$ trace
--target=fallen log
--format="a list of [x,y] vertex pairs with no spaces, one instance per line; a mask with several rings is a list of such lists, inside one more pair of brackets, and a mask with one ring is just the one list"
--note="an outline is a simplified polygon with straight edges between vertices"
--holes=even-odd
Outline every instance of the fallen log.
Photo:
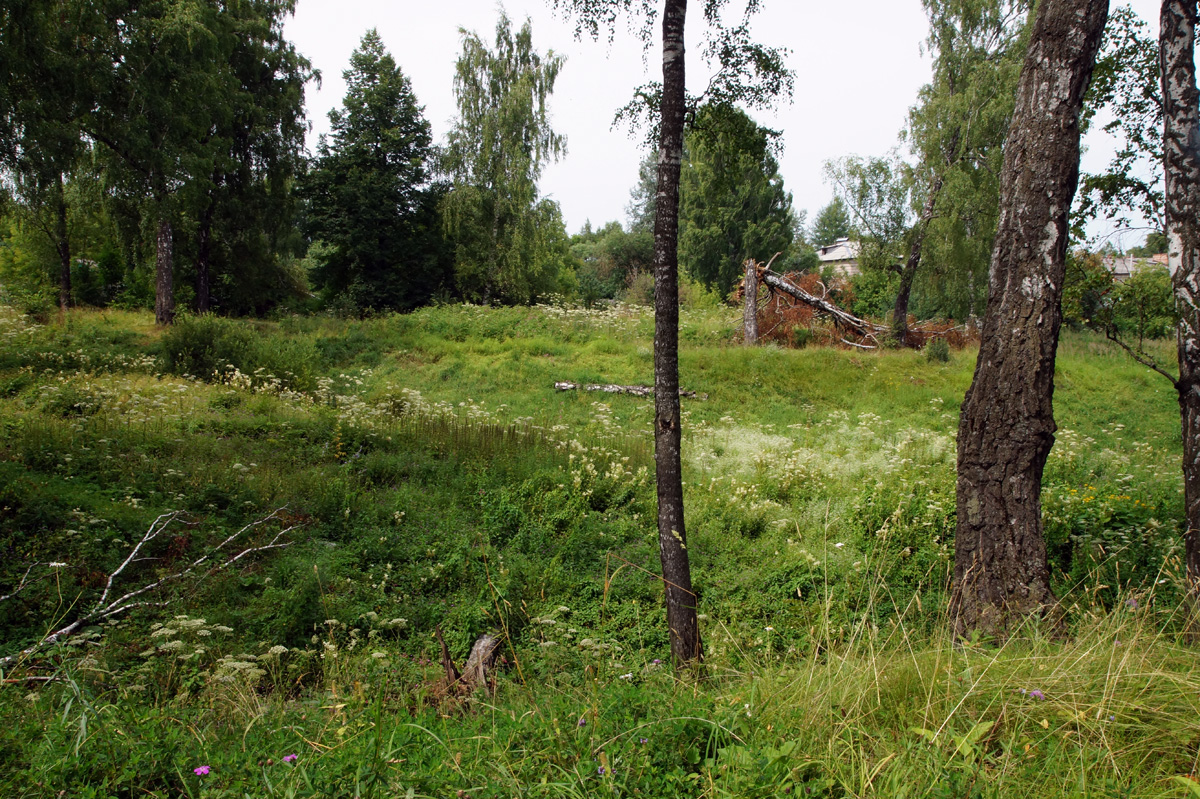
[[767,269],[763,269],[760,276],[761,281],[771,289],[780,291],[806,304],[833,319],[834,323],[866,339],[874,341],[875,345],[857,344],[856,346],[870,348],[878,346],[879,336],[889,334],[889,328],[860,318],[846,311],[825,298],[814,295],[800,288],[782,276]]
[[[654,390],[653,386],[635,385],[601,384],[580,384],[564,381],[559,381],[554,383],[554,388],[559,391],[580,390],[620,394],[627,394],[642,397],[654,397]],[[708,395],[698,395],[697,392],[680,389],[678,394],[682,397],[706,399]]]
[[[745,303],[744,320],[744,341],[748,344],[753,343],[760,335],[756,313],[759,305],[758,286],[763,284],[771,294],[779,292],[809,306],[817,312],[833,319],[835,328],[860,339],[856,342],[845,335],[837,335],[837,340],[848,346],[863,349],[877,349],[881,339],[892,337],[892,330],[888,326],[857,317],[823,296],[816,295],[798,285],[788,277],[774,272],[770,268],[773,258],[765,266],[752,259],[745,262],[746,275],[738,290]],[[971,323],[941,330],[922,322],[907,329],[912,333],[920,333],[922,339],[937,338],[948,338],[951,333],[963,332],[969,334]],[[919,348],[920,344],[907,341],[908,345]]]

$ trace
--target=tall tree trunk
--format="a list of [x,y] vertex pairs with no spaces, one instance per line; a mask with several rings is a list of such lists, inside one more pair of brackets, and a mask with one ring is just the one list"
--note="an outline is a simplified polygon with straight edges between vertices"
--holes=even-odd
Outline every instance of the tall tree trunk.
[[1173,272],[1174,293],[1179,316],[1177,334],[1179,377],[1176,383],[1182,424],[1184,493],[1187,530],[1185,534],[1186,576],[1194,593],[1200,582],[1200,405],[1200,116],[1194,57],[1197,0],[1164,0],[1161,7],[1160,28],[1161,79],[1164,108],[1164,160],[1166,188],[1166,220],[1169,264]]
[[665,588],[670,645],[674,664],[677,669],[699,661],[702,655],[695,596],[692,588],[685,532],[681,464],[681,424],[678,367],[678,267],[677,258],[679,183],[682,155],[685,102],[684,63],[684,32],[687,0],[665,0],[663,15],[663,85],[655,228],[655,332],[654,355],[655,377],[655,452],[660,552]]
[[1054,363],[1061,319],[1061,301],[1068,236],[1068,214],[1077,184],[1079,157],[1079,114],[1107,17],[1108,0],[1044,0],[1039,5],[1018,88],[1014,114],[1006,144],[1001,186],[1000,215],[989,271],[989,295],[974,378],[963,404],[958,435],[956,556],[950,613],[958,636],[974,631],[1006,637],[1029,614],[1048,614],[1056,610],[1042,532],[1040,492],[1043,469],[1056,432],[1052,409]]
[[156,282],[155,319],[157,325],[167,325],[172,323],[174,315],[173,272],[173,236],[172,227],[165,209],[160,207],[156,239]]
[[744,303],[743,321],[744,325],[744,344],[749,347],[756,343],[758,335],[757,304],[758,286],[758,263],[752,259],[748,259],[745,263],[745,277],[743,285]]
[[211,230],[215,207],[215,199],[210,197],[201,219],[198,233],[196,267],[196,311],[201,314],[206,313],[210,310],[210,300],[211,296],[210,279],[211,244]]
[[71,305],[71,251],[68,227],[68,214],[63,177],[60,172],[57,179],[57,185],[55,205],[56,216],[55,243],[60,262],[59,299],[60,309],[65,312]]
[[907,344],[908,330],[907,320],[910,295],[915,276],[921,260],[924,240],[930,223],[933,217],[935,205],[943,184],[943,177],[939,175],[932,178],[928,191],[928,196],[921,215],[914,231],[909,254],[900,276],[900,284],[893,311],[893,335],[897,343],[903,346]]

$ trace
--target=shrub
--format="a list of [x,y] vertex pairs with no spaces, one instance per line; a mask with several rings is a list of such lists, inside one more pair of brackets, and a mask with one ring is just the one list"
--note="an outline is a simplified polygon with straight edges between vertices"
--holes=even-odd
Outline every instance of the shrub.
[[236,370],[246,376],[250,384],[256,387],[263,385],[303,390],[315,388],[314,369],[320,360],[318,349],[312,338],[295,338],[279,335],[265,335],[246,324],[209,314],[197,315],[180,315],[162,338],[162,351],[167,371],[177,374],[190,374],[205,380],[225,379]]
[[950,348],[948,342],[943,338],[935,338],[928,343],[925,348],[925,357],[928,362],[933,363],[948,363],[950,358]]
[[195,315],[181,314],[162,338],[162,347],[167,371],[177,374],[189,374],[208,380],[231,364],[243,371],[252,371],[253,337],[248,327],[211,314]]

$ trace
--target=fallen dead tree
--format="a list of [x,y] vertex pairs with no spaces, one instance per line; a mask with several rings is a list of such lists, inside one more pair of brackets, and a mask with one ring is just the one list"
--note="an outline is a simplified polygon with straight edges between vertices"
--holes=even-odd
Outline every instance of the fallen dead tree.
[[888,327],[859,318],[841,308],[824,297],[820,297],[805,291],[781,275],[764,269],[759,277],[761,282],[771,290],[782,292],[808,305],[817,311],[831,318],[836,328],[861,337],[861,341],[851,341],[842,336],[842,342],[853,346],[874,348],[878,346],[881,336],[887,336],[890,331]]
[[[554,383],[554,388],[559,391],[580,390],[620,394],[625,394],[642,397],[654,397],[654,390],[653,386],[635,385],[601,384],[579,384],[571,382],[561,381]],[[680,397],[699,398],[704,399],[708,395],[699,395],[695,392],[679,389]]]
[[[746,277],[741,287],[747,308],[745,315],[748,341],[759,338],[757,314],[754,315],[754,329],[749,328],[751,300],[745,293],[746,287],[752,287],[755,292],[753,307],[757,310],[760,304],[757,288],[760,284],[768,290],[768,300],[784,295],[800,303],[832,321],[838,341],[845,345],[865,349],[878,349],[881,340],[892,338],[892,330],[889,326],[858,317],[838,305],[829,298],[824,285],[817,281],[822,293],[817,294],[802,287],[790,275],[782,275],[771,270],[769,261],[765,266],[751,259],[746,262]],[[963,332],[962,338],[971,338],[967,326],[940,328],[935,323],[911,326],[908,332],[917,334],[906,339],[919,348],[927,339],[947,337],[954,332]]]

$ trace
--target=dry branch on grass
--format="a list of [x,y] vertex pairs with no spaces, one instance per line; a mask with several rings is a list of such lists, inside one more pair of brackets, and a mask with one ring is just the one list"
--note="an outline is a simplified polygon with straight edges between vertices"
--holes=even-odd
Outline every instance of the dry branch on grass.
[[[292,542],[284,539],[285,535],[302,525],[287,523],[283,515],[285,508],[279,508],[268,515],[249,523],[230,535],[183,568],[122,592],[116,587],[128,567],[147,558],[141,557],[144,549],[173,523],[183,518],[183,511],[172,511],[158,516],[119,566],[107,575],[102,593],[89,610],[79,615],[75,620],[48,633],[36,643],[18,653],[0,658],[0,667],[6,667],[18,660],[27,658],[83,628],[140,607],[165,607],[169,601],[148,601],[140,598],[158,589],[191,576],[212,574],[232,566],[248,556],[290,546]],[[221,559],[244,534],[273,521],[280,522],[281,527],[267,543],[243,548]],[[39,564],[33,564],[26,571],[17,587],[10,593],[0,597],[0,601],[10,599],[33,582],[28,577]],[[66,564],[50,563],[45,565],[55,569]]]
[[[582,390],[591,392],[596,391],[608,393],[625,394],[642,397],[653,397],[655,389],[651,386],[639,385],[600,384],[580,384],[564,381],[559,381],[554,383],[554,388],[559,391]],[[680,389],[678,394],[683,397],[706,399],[707,395],[698,395],[697,392]]]

